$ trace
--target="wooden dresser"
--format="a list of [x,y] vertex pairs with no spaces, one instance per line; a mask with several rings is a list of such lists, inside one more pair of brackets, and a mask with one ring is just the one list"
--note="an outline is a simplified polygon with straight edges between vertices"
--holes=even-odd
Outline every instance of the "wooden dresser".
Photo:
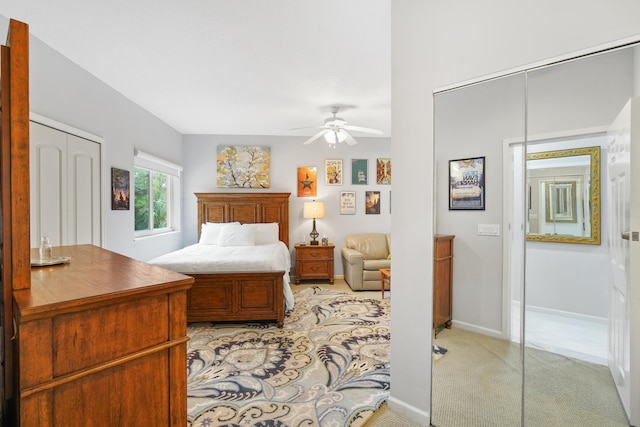
[[434,291],[433,298],[433,323],[434,333],[436,336],[438,332],[443,326],[450,329],[452,318],[452,289],[453,267],[453,243],[455,236],[451,235],[436,235],[434,239],[434,282],[433,287]]
[[325,246],[321,245],[303,245],[295,244],[296,268],[296,284],[300,284],[300,280],[317,279],[329,280],[332,285],[334,282],[334,250],[335,246],[332,242]]
[[[186,420],[186,325],[186,295],[194,278],[143,263],[91,245],[54,247],[54,256],[70,256],[70,264],[45,267],[33,267],[31,271],[31,288],[14,291],[16,392],[17,417],[20,426],[128,426],[139,425],[184,427]],[[37,258],[37,249],[31,255]]]

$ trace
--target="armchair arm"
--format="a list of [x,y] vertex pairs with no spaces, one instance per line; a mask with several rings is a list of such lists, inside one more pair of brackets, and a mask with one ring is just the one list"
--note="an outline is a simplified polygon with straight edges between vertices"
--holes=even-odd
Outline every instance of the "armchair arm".
[[345,280],[353,290],[363,290],[363,280],[364,258],[361,253],[354,249],[343,247],[341,250],[343,266],[344,278]]

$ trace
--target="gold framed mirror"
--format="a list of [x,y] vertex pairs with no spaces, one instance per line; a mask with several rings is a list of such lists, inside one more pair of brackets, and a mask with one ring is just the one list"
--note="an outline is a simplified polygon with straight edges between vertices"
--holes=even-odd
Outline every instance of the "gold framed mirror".
[[601,240],[600,225],[600,146],[588,147],[531,153],[527,154],[526,160],[527,180],[527,240],[534,241],[599,245]]

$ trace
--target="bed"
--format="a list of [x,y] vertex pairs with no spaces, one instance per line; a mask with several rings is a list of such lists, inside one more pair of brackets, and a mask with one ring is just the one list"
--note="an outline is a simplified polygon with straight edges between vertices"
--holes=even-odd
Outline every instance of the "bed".
[[[285,309],[293,309],[293,296],[290,286],[289,273],[291,265],[289,246],[289,193],[196,193],[198,214],[198,233],[199,243],[153,259],[150,263],[191,276],[196,280],[188,292],[187,309],[187,322],[213,321],[217,322],[236,321],[275,321],[280,329],[284,323]],[[242,234],[248,228],[255,228],[255,245],[251,241],[238,245],[246,236]],[[210,260],[219,259],[214,263]]]

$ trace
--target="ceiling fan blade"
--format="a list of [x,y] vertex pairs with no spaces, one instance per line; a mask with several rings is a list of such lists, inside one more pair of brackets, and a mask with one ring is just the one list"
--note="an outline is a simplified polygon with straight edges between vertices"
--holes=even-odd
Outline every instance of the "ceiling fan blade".
[[303,144],[309,144],[316,140],[317,139],[322,136],[330,130],[324,129],[313,136],[304,142]]
[[382,130],[375,129],[362,127],[349,125],[345,125],[343,129],[353,130],[362,132],[380,135],[384,134]]
[[357,142],[350,134],[343,130],[342,132],[343,132],[345,136],[345,140],[344,142],[348,145],[353,145],[357,144]]

